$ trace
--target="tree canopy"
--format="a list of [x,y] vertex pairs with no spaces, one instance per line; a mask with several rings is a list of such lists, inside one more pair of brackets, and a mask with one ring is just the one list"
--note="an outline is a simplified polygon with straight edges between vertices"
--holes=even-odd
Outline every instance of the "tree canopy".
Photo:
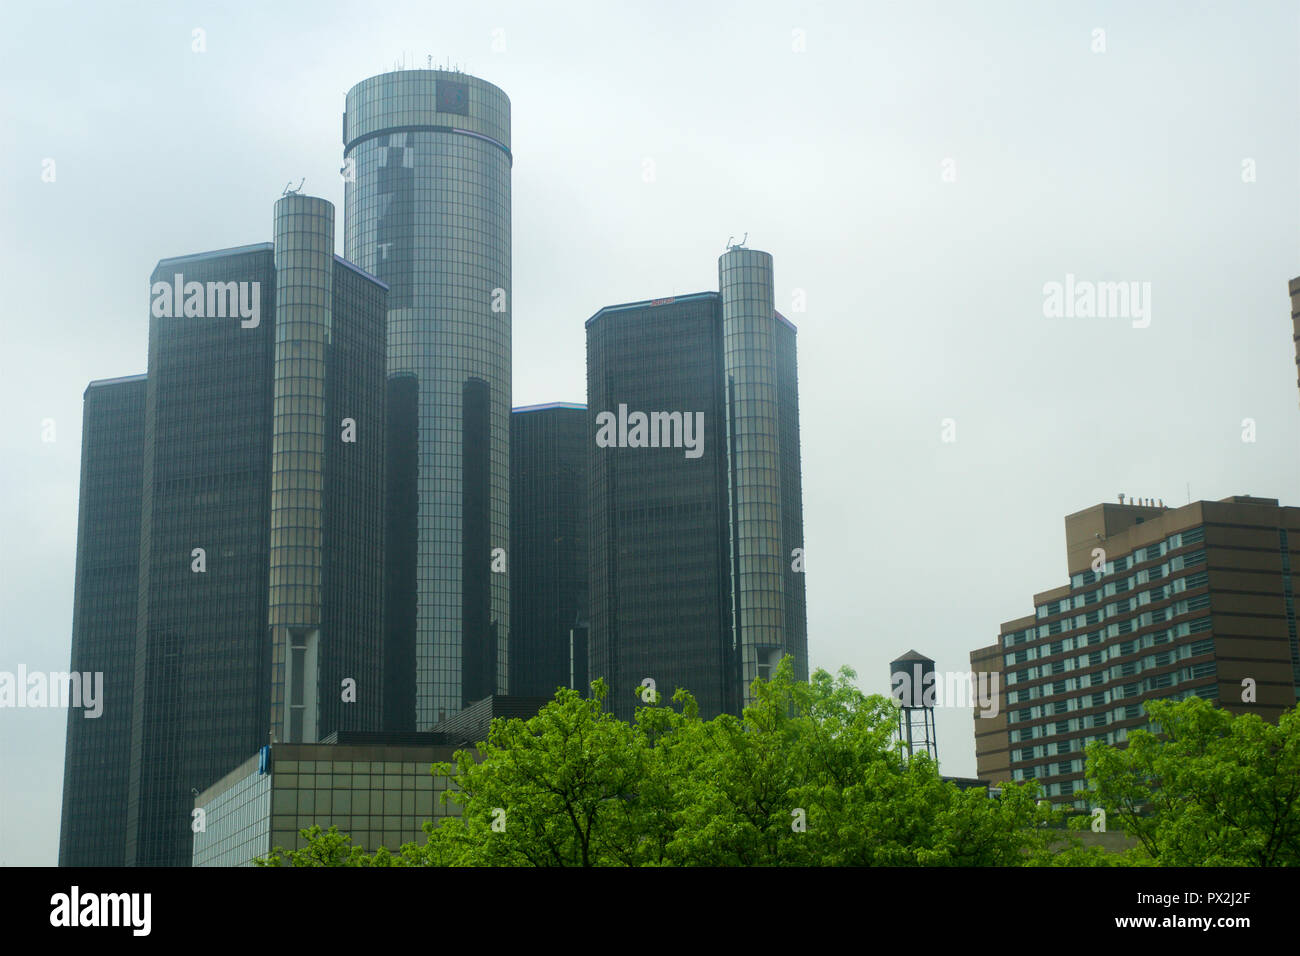
[[1095,743],[1087,748],[1087,774],[1095,783],[1094,801],[1119,818],[1121,824],[1161,866],[1300,866],[1300,707],[1283,714],[1277,724],[1269,724],[1253,713],[1234,715],[1195,696],[1181,702],[1151,701],[1143,706],[1160,733],[1141,730],[1131,733],[1123,750]]
[[393,865],[534,866],[1013,865],[1043,851],[1049,835],[1041,826],[1060,813],[1038,804],[1036,784],[1007,785],[996,800],[981,789],[962,790],[939,776],[936,765],[923,754],[904,760],[892,739],[898,714],[890,698],[862,694],[847,667],[836,676],[818,669],[807,683],[794,680],[788,657],[769,680],[754,682],[754,701],[740,718],[726,714],[704,721],[691,694],[679,689],[670,706],[647,702],[629,724],[603,709],[606,687],[598,680],[589,699],[565,688],[531,720],[496,720],[478,752],[458,751],[454,764],[434,765],[432,772],[449,776],[455,785],[443,798],[460,804],[460,815],[425,824],[427,843],[369,855],[336,831],[309,830],[308,846],[294,851],[275,850],[264,865]]
[[853,670],[815,671],[808,682],[796,681],[787,657],[769,681],[757,680],[742,719],[726,714],[704,721],[691,694],[678,689],[671,706],[645,701],[629,724],[603,709],[607,688],[598,680],[587,698],[564,688],[533,719],[494,720],[487,741],[430,770],[453,781],[442,799],[459,804],[460,814],[425,823],[426,843],[370,853],[333,828],[303,830],[307,845],[289,852],[279,848],[257,863],[272,866],[744,866],[1295,865],[1300,862],[1300,708],[1272,726],[1253,715],[1234,716],[1198,698],[1145,704],[1160,733],[1133,732],[1125,749],[1094,743],[1087,748],[1092,803],[1105,809],[1139,844],[1124,854],[1081,844],[1063,829],[1069,810],[1040,800],[1037,782],[1004,784],[993,798],[982,788],[959,789],[923,754],[904,759],[894,738],[898,710],[891,699],[859,691]]

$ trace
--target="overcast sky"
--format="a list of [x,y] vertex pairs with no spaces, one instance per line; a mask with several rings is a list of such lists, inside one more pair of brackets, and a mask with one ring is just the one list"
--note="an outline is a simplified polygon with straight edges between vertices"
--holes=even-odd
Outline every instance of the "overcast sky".
[[[5,303],[0,315],[0,670],[61,671],[69,665],[83,389],[90,380],[146,371],[149,273],[160,258],[270,240],[272,206],[289,180],[336,203],[342,254],[341,113],[349,86],[395,65],[454,64],[501,87],[513,101],[513,404],[585,400],[585,320],[605,304],[717,289],[717,259],[731,235],[775,256],[778,308],[798,325],[810,655],[813,667],[853,666],[865,690],[888,692],[888,661],[912,647],[936,659],[941,670],[968,670],[970,650],[993,642],[1000,623],[1032,612],[1032,594],[1066,583],[1063,516],[1122,493],[1180,503],[1248,493],[1299,505],[1300,424],[1286,280],[1300,273],[1299,4],[1293,2],[939,3],[447,3],[443,2],[14,5],[0,34],[0,260]],[[66,710],[0,710],[0,865],[56,863]],[[1045,317],[1045,283],[1138,282],[1149,317]],[[975,774],[971,712],[939,711],[939,753],[945,773]],[[42,442],[42,420],[55,419],[55,441]],[[1256,441],[1242,441],[1244,418],[1255,420]]]

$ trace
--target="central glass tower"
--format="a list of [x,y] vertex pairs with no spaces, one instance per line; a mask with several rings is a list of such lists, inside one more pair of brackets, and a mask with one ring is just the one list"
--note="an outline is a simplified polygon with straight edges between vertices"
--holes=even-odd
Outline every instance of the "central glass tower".
[[416,490],[413,513],[397,518],[415,526],[416,577],[413,621],[399,642],[414,646],[414,724],[422,731],[471,702],[507,690],[509,629],[508,565],[511,383],[511,169],[509,100],[498,87],[462,73],[437,70],[402,70],[366,79],[349,90],[343,119],[346,257],[388,284],[388,375],[415,380]]

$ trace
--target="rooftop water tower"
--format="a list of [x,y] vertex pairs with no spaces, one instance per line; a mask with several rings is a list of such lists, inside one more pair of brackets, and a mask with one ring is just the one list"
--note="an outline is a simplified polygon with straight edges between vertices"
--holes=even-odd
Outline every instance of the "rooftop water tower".
[[934,715],[936,688],[935,662],[915,651],[911,650],[891,663],[891,694],[898,708],[898,742],[905,761],[919,751],[926,752],[937,764],[937,748]]

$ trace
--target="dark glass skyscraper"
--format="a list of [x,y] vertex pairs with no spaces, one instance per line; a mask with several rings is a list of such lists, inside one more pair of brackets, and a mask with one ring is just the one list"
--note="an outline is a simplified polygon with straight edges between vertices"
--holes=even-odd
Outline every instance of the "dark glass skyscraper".
[[508,575],[490,573],[491,550],[509,547],[509,471],[511,363],[511,202],[510,103],[494,85],[458,72],[410,69],[371,77],[349,90],[343,119],[346,256],[388,283],[388,373],[410,373],[416,378],[418,427],[416,615],[414,636],[394,634],[395,647],[414,644],[416,728],[423,731],[470,702],[506,690],[509,670],[510,594]]
[[[190,791],[206,787],[267,740],[269,725],[269,648],[266,640],[275,272],[272,243],[160,261],[152,276],[140,563],[126,858],[127,864],[187,866],[191,834]],[[258,291],[258,323],[247,327],[239,317],[207,318],[184,314],[184,283],[201,283],[193,311],[205,314],[208,283],[243,282],[251,312],[253,289]],[[164,284],[173,298],[179,282],[181,303],[161,299]]]
[[383,729],[390,732],[415,732],[416,722],[415,640],[418,600],[417,575],[418,537],[418,381],[412,373],[399,373],[389,377],[387,387],[386,420],[385,561],[385,680]]
[[[559,686],[572,686],[571,632],[586,621],[588,588],[587,537],[588,464],[590,438],[586,405],[558,403],[515,408],[511,420],[511,544],[508,554],[512,586],[511,695],[551,698]],[[586,668],[579,667],[579,679]]]
[[734,247],[719,260],[720,291],[607,307],[588,320],[588,388],[591,453],[590,676],[607,679],[614,712],[629,718],[647,678],[663,696],[682,686],[694,693],[704,716],[741,711],[755,677],[766,677],[785,653],[793,656],[797,677],[807,679],[807,638],[802,565],[802,518],[795,329],[774,309],[771,256]]
[[[784,628],[779,653],[793,655],[796,673],[805,678],[809,671],[807,640],[806,580],[803,568],[803,545],[802,477],[799,418],[796,327],[776,311],[774,362],[776,375],[778,406],[778,429],[781,535],[784,542],[782,571]],[[757,676],[768,677],[776,648],[769,646],[765,655],[755,655]],[[797,568],[794,553],[797,547],[800,553]]]
[[145,375],[91,382],[84,395],[81,474],[71,661],[72,672],[103,674],[101,713],[92,717],[83,709],[69,708],[59,855],[60,866],[115,866],[123,864],[128,781],[134,656],[146,383]]
[[734,659],[729,632],[727,508],[720,305],[716,292],[604,308],[588,322],[588,429],[594,439],[600,413],[664,411],[703,420],[702,451],[696,458],[687,457],[684,447],[591,447],[589,677],[603,677],[610,686],[609,706],[619,717],[630,718],[637,702],[634,693],[648,677],[664,695],[684,686],[694,694],[705,718],[736,709]]
[[275,205],[275,242],[161,261],[154,272],[145,427],[139,593],[126,850],[128,864],[189,865],[192,791],[204,789],[270,739],[310,742],[336,729],[379,729],[383,705],[383,550],[385,286],[333,254],[333,207],[322,199],[290,194]]

